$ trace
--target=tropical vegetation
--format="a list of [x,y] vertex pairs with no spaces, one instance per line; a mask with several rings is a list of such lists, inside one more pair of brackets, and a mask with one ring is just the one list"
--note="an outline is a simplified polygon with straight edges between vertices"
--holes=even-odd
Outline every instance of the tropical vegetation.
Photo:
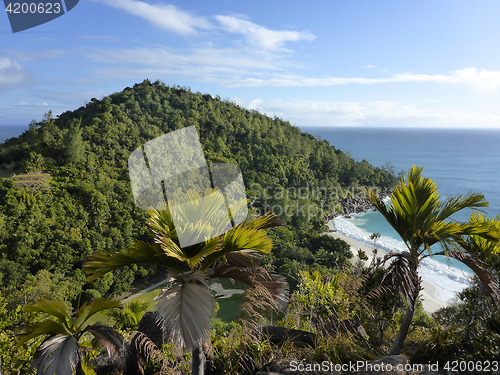
[[[4,374],[26,374],[33,364],[40,373],[52,373],[56,364],[63,371],[92,373],[91,364],[107,354],[128,361],[122,373],[200,373],[206,363],[214,374],[254,373],[281,358],[294,358],[312,363],[364,361],[400,351],[416,363],[453,360],[490,360],[500,355],[498,292],[500,266],[499,253],[500,218],[485,218],[479,210],[488,203],[480,193],[446,199],[439,196],[435,181],[425,177],[416,166],[398,180],[390,166],[375,168],[365,161],[359,162],[318,137],[304,133],[284,120],[269,117],[226,100],[163,83],[146,81],[98,100],[93,98],[82,107],[54,118],[49,111],[40,122],[33,121],[25,133],[0,145],[0,204],[0,371]],[[135,205],[126,162],[131,152],[158,136],[192,125],[196,126],[207,162],[239,164],[245,183],[250,215],[243,223],[218,236],[209,236],[190,246],[181,247],[173,219],[183,221],[183,210],[170,211],[167,206],[142,210]],[[376,250],[378,235],[373,233],[374,253],[359,252],[354,260],[348,244],[325,233],[327,215],[341,211],[341,201],[364,193],[407,243],[409,251],[380,258]],[[420,262],[430,256],[445,256],[463,261],[478,275],[469,288],[458,294],[456,302],[430,316],[424,312],[419,295],[421,283],[418,274]],[[168,279],[170,283],[157,298],[156,317],[171,336],[162,346],[136,330],[144,313],[144,304],[136,300],[121,305],[118,301],[126,292]],[[208,280],[220,278],[241,281],[248,286],[239,306],[238,320],[226,324],[212,320],[220,300],[208,287]],[[260,333],[258,327],[264,324],[306,331],[313,340],[311,345],[296,345],[289,341],[278,343]],[[214,190],[187,191],[187,201],[212,201],[209,212],[216,213],[225,200]],[[467,223],[454,220],[452,214],[467,209],[475,210]],[[205,220],[188,227],[203,234],[212,232]],[[382,193],[390,195],[389,204],[381,200]],[[102,320],[114,327],[99,325]]]
[[[452,215],[467,208],[476,209],[488,206],[487,202],[482,194],[476,193],[444,199],[439,196],[436,184],[433,180],[422,175],[422,167],[414,167],[394,186],[389,205],[382,201],[372,189],[367,192],[367,198],[384,217],[400,236],[409,250],[401,253],[389,253],[384,260],[389,260],[395,258],[388,271],[397,275],[408,306],[399,331],[390,350],[391,355],[400,354],[411,324],[421,286],[421,280],[417,272],[424,258],[442,255],[461,261],[474,271],[496,304],[500,304],[500,296],[498,286],[491,273],[483,267],[485,257],[498,254],[500,237],[499,227],[492,224],[480,216],[473,215],[469,222],[460,222],[450,219]],[[431,246],[440,243],[446,250],[437,253],[432,251]]]

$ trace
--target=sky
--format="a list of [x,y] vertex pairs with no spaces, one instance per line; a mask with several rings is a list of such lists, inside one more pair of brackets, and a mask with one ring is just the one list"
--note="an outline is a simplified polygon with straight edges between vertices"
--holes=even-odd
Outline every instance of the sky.
[[99,99],[147,79],[191,88],[194,92],[207,93],[288,121],[295,126],[439,127],[500,128],[500,1],[425,0],[419,1],[356,0],[300,1],[182,0],[80,0],[77,6],[63,16],[33,29],[12,33],[6,12],[0,9],[0,125],[27,125],[33,120],[40,121],[50,109],[55,115],[81,107],[92,98]]

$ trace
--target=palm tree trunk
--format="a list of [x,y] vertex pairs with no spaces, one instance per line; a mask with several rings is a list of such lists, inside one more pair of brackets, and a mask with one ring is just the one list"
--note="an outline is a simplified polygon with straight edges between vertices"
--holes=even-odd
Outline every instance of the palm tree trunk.
[[205,356],[203,350],[202,344],[198,344],[193,350],[192,355],[192,375],[204,375]]
[[81,362],[79,362],[75,370],[75,375],[85,375],[85,373],[81,365]]
[[392,345],[390,350],[389,355],[399,355],[401,352],[412,322],[414,316],[416,304],[418,296],[420,289],[420,282],[418,282],[411,302],[409,301],[408,307],[404,316],[401,324],[400,329]]

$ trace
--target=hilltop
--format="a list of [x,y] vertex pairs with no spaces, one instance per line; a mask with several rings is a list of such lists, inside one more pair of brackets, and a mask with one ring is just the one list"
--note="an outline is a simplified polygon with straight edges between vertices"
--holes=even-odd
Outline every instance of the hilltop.
[[24,174],[42,170],[50,178],[46,184],[18,184],[10,178],[0,180],[0,290],[14,301],[26,290],[28,300],[43,296],[60,299],[75,305],[83,286],[82,301],[106,295],[118,295],[129,289],[132,285],[158,276],[156,270],[139,267],[120,277],[110,274],[91,285],[86,284],[81,267],[85,257],[95,251],[123,249],[135,239],[145,237],[145,213],[135,206],[128,177],[127,159],[132,151],[146,142],[168,132],[192,125],[196,125],[207,161],[232,163],[240,165],[252,207],[262,212],[272,209],[288,224],[273,233],[275,244],[273,255],[266,259],[266,265],[272,269],[283,271],[307,267],[330,269],[338,268],[350,255],[347,245],[319,235],[325,230],[324,219],[333,210],[339,210],[338,197],[351,194],[366,185],[386,189],[396,180],[385,168],[375,168],[365,161],[359,162],[327,142],[303,132],[286,121],[243,108],[232,102],[177,86],[170,87],[158,81],[153,83],[146,81],[100,99],[93,98],[84,106],[54,118],[50,112],[39,122],[33,121],[27,132],[0,145],[0,157],[4,171]]

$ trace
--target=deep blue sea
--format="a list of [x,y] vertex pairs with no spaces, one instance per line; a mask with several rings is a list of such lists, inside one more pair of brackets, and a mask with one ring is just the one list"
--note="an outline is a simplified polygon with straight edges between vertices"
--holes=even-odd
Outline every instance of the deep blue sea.
[[28,130],[29,126],[27,125],[19,126],[21,125],[0,125],[0,143],[2,143],[6,140],[13,137],[17,137],[23,133],[24,133],[24,131]]
[[[349,151],[353,158],[359,161],[365,159],[373,165],[381,167],[388,163],[393,166],[396,172],[408,170],[412,165],[424,166],[423,174],[435,180],[442,196],[449,197],[470,192],[481,192],[490,204],[485,210],[487,216],[496,217],[500,212],[500,129],[423,129],[309,127],[303,127],[302,130],[330,141],[330,144],[343,151]],[[351,219],[339,218],[330,224],[340,232],[354,239],[371,245],[369,238],[371,233],[379,233],[383,236],[377,242],[377,246],[387,251],[401,251],[406,248],[394,230],[389,226],[378,212],[369,212],[364,214],[356,215]],[[423,279],[435,285],[437,289],[436,297],[445,302],[450,302],[458,291],[467,286],[471,271],[454,261],[449,261],[442,257],[436,257],[425,262],[419,272]],[[465,211],[453,217],[458,220],[467,220],[472,211]]]

